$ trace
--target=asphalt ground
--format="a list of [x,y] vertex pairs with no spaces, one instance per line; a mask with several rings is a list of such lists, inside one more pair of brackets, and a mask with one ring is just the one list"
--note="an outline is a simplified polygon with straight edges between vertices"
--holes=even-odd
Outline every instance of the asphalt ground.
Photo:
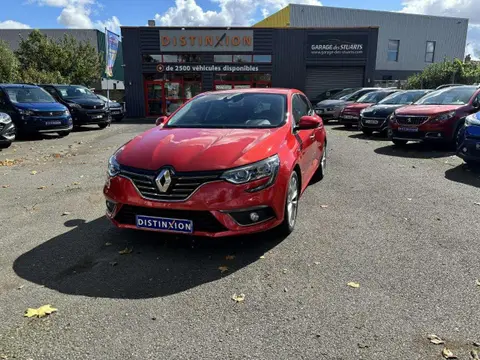
[[[102,191],[108,157],[127,140],[153,125],[120,123],[103,130],[86,129],[62,139],[50,137],[20,141],[0,153],[0,161],[15,160],[15,165],[0,167],[0,359],[379,359],[441,359],[443,346],[429,343],[428,334],[437,334],[459,359],[468,359],[475,342],[480,342],[480,271],[479,258],[480,172],[466,168],[458,158],[440,148],[414,144],[401,151],[377,136],[369,138],[334,124],[328,126],[328,166],[326,179],[309,186],[301,200],[296,231],[284,240],[269,232],[255,236],[214,240],[173,237],[155,233],[117,230],[105,219]],[[49,303],[59,311],[39,320],[23,317],[26,308],[35,308]],[[245,301],[236,304],[231,295],[245,294]],[[124,248],[132,248],[131,254],[119,255]],[[357,289],[347,285],[350,281],[360,285]]]

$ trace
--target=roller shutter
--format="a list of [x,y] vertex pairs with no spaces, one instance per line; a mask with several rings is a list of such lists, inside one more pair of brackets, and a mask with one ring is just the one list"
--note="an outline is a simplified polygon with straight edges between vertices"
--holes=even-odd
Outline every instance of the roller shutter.
[[305,92],[308,98],[314,98],[319,94],[330,89],[356,87],[362,87],[364,79],[364,67],[307,67],[307,74]]

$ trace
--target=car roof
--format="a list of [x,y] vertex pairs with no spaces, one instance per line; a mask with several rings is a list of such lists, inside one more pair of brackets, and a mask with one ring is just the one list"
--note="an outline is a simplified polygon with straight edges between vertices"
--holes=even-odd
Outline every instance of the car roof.
[[0,87],[18,88],[36,88],[39,86],[32,84],[0,84]]
[[301,93],[300,91],[295,89],[281,88],[250,88],[246,89],[239,89],[221,90],[206,92],[202,94],[226,94],[249,93],[253,93],[274,94],[280,94],[287,95],[293,93]]

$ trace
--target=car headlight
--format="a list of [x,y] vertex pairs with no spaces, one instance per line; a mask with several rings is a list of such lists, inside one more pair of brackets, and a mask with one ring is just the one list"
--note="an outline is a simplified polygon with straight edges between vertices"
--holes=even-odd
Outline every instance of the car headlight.
[[108,175],[111,177],[113,177],[119,174],[120,172],[120,165],[116,159],[116,155],[113,155],[109,158],[108,163]]
[[450,119],[456,115],[456,112],[454,111],[450,111],[452,112],[445,113],[438,116],[433,120],[435,121],[445,121]]
[[472,114],[472,115],[467,116],[465,120],[465,125],[468,126],[480,126],[480,119],[477,118],[476,114]]
[[22,115],[27,116],[31,116],[35,115],[35,112],[31,110],[29,110],[18,108],[18,112]]
[[221,178],[233,184],[243,184],[265,178],[269,178],[268,182],[254,189],[250,189],[249,191],[256,191],[261,190],[269,186],[274,182],[279,170],[280,161],[278,155],[274,155],[264,160],[251,164],[230,170],[227,171],[222,174]]
[[65,110],[64,112],[64,116],[70,116],[70,111],[69,110]]
[[11,122],[11,119],[9,115],[5,113],[0,113],[0,123],[3,124],[7,124]]

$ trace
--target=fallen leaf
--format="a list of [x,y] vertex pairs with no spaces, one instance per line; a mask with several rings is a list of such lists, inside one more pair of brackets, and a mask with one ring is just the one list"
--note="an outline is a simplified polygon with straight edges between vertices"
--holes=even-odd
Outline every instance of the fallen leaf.
[[430,341],[432,343],[436,345],[443,344],[445,343],[441,338],[434,334],[432,334],[427,337]]
[[113,244],[111,242],[107,242],[103,245],[107,246],[111,246]]
[[480,206],[480,202],[474,202],[474,205]]
[[56,308],[51,307],[51,305],[45,305],[36,309],[30,308],[27,309],[24,315],[24,317],[32,318],[33,317],[41,318],[54,312],[58,312]]
[[36,175],[37,173],[37,171],[33,170],[32,172],[31,170],[31,175]]
[[476,281],[476,285],[479,286],[480,286],[480,279],[477,279]]
[[314,262],[315,265],[320,265],[320,262]]
[[21,286],[17,287],[17,290],[19,290],[23,289],[25,285],[19,285]]
[[412,198],[407,198],[408,201],[412,201]]
[[22,161],[18,160],[15,160],[7,159],[3,161],[0,161],[0,166],[12,166]]
[[124,249],[118,252],[120,253],[118,254],[122,255],[131,254],[133,250],[133,248],[128,248],[128,247]]
[[221,266],[217,269],[221,271],[221,273],[223,273],[229,271],[229,268],[226,266]]
[[364,348],[368,348],[369,346],[368,344],[358,343],[357,345],[358,347],[363,349]]
[[59,158],[62,156],[62,155],[58,153],[56,153],[52,155],[54,156],[52,157]]
[[284,292],[288,292],[288,290],[285,286],[284,291]]
[[473,346],[478,347],[480,347],[480,342],[473,342]]
[[355,282],[351,282],[347,283],[347,285],[353,288],[359,288],[360,286],[360,284]]
[[8,188],[11,186],[9,185],[2,185],[2,188]]
[[445,348],[442,350],[442,354],[445,359],[457,359],[457,355],[456,357],[451,350],[447,348]]
[[478,351],[476,350],[471,350],[470,354],[472,359],[475,360],[480,360]]
[[236,292],[233,296],[232,294],[232,300],[233,300],[238,303],[241,302],[243,302],[245,299],[245,295],[243,293],[239,295],[237,295]]
[[282,273],[283,271],[283,274],[285,274],[287,273],[287,269],[283,269]]
[[41,186],[36,189],[40,190],[46,189],[46,186]]
[[235,256],[233,255],[228,255],[224,258],[227,260],[234,260],[235,258]]
[[79,182],[75,182],[71,185],[76,185],[74,186],[79,185],[81,184]]
[[265,255],[263,255],[259,257],[261,258],[259,259],[265,259]]
[[320,205],[321,208],[328,208],[328,205]]
[[70,212],[66,211],[64,212],[63,212],[62,216],[66,216],[72,214]]

